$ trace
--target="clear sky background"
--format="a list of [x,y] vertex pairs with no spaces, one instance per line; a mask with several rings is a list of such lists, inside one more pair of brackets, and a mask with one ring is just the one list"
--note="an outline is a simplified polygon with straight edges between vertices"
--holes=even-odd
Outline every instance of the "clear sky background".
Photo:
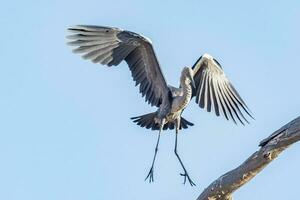
[[[0,12],[1,31],[0,108],[0,200],[91,200],[108,199],[143,200],[195,199],[211,182],[222,174],[236,167],[258,148],[258,142],[300,114],[299,76],[300,72],[300,25],[300,4],[298,0],[282,1],[261,1],[257,0],[245,2],[237,1],[140,1],[136,0],[116,1],[87,0],[83,1],[5,1],[1,3]],[[174,143],[174,132],[168,131],[162,135],[155,170],[155,181],[152,185],[143,181],[150,167],[157,135],[148,130],[140,128],[130,121],[130,117],[150,112],[156,110],[145,103],[134,84],[125,62],[116,67],[106,68],[81,59],[79,55],[71,54],[71,48],[66,45],[67,26],[77,24],[103,25],[120,27],[148,36],[152,41],[168,83],[177,86],[181,69],[187,65],[191,67],[200,55],[206,52],[216,57],[222,65],[225,72],[253,112],[256,120],[246,127],[239,126],[201,110],[193,101],[183,114],[185,118],[195,123],[195,127],[182,131],[179,137],[179,151],[190,174],[197,186],[182,185],[181,168],[173,153]],[[290,148],[253,180],[234,194],[235,199],[251,200],[256,199],[299,199],[300,143]]]

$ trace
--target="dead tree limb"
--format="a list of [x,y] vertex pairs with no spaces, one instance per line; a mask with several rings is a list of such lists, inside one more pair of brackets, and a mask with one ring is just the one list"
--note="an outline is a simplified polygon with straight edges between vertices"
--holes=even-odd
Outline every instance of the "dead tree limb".
[[264,168],[272,161],[284,150],[294,143],[300,140],[300,115],[299,117],[290,122],[272,134],[267,138],[261,141],[259,145],[261,148],[253,154],[243,163],[235,169],[223,175],[216,180],[207,187],[200,195],[196,200],[232,200],[232,193],[252,179],[254,177]]

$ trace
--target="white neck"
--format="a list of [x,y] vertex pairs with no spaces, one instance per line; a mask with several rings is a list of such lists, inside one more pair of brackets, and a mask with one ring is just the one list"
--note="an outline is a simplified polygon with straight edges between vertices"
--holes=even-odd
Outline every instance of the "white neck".
[[180,80],[180,86],[185,89],[191,89],[191,86],[190,81],[189,81],[187,76],[185,75],[181,75]]
[[188,78],[184,75],[182,75],[180,79],[180,87],[182,88],[183,96],[186,97],[191,96],[192,92],[192,87],[190,82]]

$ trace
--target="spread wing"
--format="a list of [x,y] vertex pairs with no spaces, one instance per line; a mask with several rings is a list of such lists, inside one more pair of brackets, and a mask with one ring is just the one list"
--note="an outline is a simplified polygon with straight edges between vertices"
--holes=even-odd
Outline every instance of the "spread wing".
[[209,112],[213,109],[218,117],[222,112],[227,121],[230,117],[236,124],[237,120],[244,125],[244,121],[245,122],[249,123],[243,114],[246,114],[253,118],[247,106],[226,76],[223,71],[220,64],[214,58],[207,54],[205,54],[199,58],[192,68],[194,73],[194,80],[196,87],[193,91],[193,96],[197,97],[196,98],[196,103],[202,108],[203,108]]
[[132,32],[110,27],[80,25],[67,29],[73,33],[66,38],[73,40],[67,44],[78,47],[73,50],[73,52],[83,54],[82,58],[90,60],[95,63],[99,63],[106,66],[118,65],[121,61],[125,60],[130,68],[133,78],[137,85],[139,85],[140,91],[148,103],[152,105],[158,106],[167,98],[169,90],[157,59],[150,40],[138,34]]

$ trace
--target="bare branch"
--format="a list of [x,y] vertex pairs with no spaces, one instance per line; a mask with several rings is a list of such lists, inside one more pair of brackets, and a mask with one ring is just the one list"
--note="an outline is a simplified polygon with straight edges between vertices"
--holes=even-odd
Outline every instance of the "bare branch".
[[270,135],[269,137],[261,141],[260,144],[261,148],[253,154],[243,163],[235,169],[223,175],[216,180],[207,187],[200,195],[196,200],[232,200],[232,193],[252,179],[254,177],[265,167],[278,156],[281,152],[287,148],[292,144],[300,140],[300,117],[298,117]]

